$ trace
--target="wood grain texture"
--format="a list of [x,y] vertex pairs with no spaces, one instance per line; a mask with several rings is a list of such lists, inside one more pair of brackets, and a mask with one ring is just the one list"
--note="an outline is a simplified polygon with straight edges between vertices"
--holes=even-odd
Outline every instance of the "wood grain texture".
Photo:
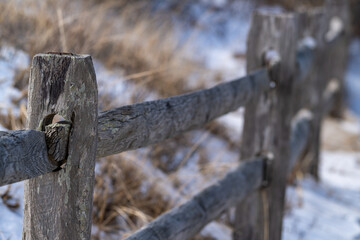
[[67,159],[68,141],[70,126],[67,124],[63,124],[52,124],[48,126],[48,130],[44,132],[32,130],[21,130],[4,132],[0,131],[0,186],[17,182],[36,177],[53,171],[60,167]]
[[[294,102],[293,113],[295,114],[302,108],[306,108],[313,111],[315,107],[318,107],[321,101],[321,93],[323,89],[320,88],[325,83],[324,68],[324,53],[326,50],[324,36],[326,34],[328,22],[326,16],[325,8],[318,8],[313,10],[299,13],[299,34],[298,45],[302,45],[301,43],[307,38],[312,38],[316,43],[316,47],[312,51],[311,63],[307,72],[303,78],[295,83],[294,96],[296,100]],[[299,59],[297,59],[298,65],[303,65],[299,63]],[[298,52],[298,58],[300,57]]]
[[327,74],[327,82],[333,79],[337,79],[339,82],[339,90],[334,97],[334,103],[330,113],[334,117],[341,118],[346,107],[345,100],[345,75],[347,67],[348,55],[348,48],[351,38],[351,26],[350,3],[349,1],[339,0],[328,0],[326,7],[327,19],[329,24],[327,29],[331,30],[329,27],[334,23],[334,19],[340,20],[342,24],[342,31],[339,31],[339,34],[327,45],[327,49],[325,58],[327,66],[327,71],[323,73]]
[[98,145],[97,156],[102,157],[145,146],[156,143],[179,134],[188,130],[203,126],[206,123],[222,115],[235,110],[246,103],[255,96],[269,88],[269,83],[267,70],[259,70],[252,73],[247,76],[234,81],[222,84],[212,88],[174,97],[127,106],[104,112],[99,115],[98,134]]
[[258,158],[241,163],[237,169],[227,175],[217,183],[207,188],[192,198],[192,199],[176,208],[173,209],[159,217],[145,227],[139,230],[131,236],[125,240],[142,240],[146,239],[157,240],[185,240],[191,238],[196,234],[209,222],[216,219],[227,209],[243,199],[247,195],[251,192],[260,187],[262,182],[264,159],[260,157]]
[[316,41],[317,45],[316,49],[314,49],[314,54],[311,68],[303,81],[296,83],[294,93],[294,105],[293,112],[294,114],[302,108],[309,109],[313,114],[313,118],[311,124],[312,134],[310,140],[309,147],[304,154],[305,158],[301,160],[302,169],[306,172],[310,172],[316,177],[318,172],[317,168],[318,167],[312,164],[318,162],[320,150],[320,142],[322,115],[322,95],[326,85],[328,68],[326,57],[327,49],[325,37],[328,27],[328,22],[327,13],[325,8],[321,8],[310,11],[306,11],[299,14],[299,29],[300,39],[301,39],[311,36]]
[[57,114],[72,122],[72,128],[70,132],[68,155],[66,165],[64,169],[35,178],[25,182],[25,199],[23,233],[23,239],[54,239],[58,240],[77,239],[90,239],[92,202],[94,178],[94,169],[96,152],[97,126],[97,88],[96,79],[91,57],[86,55],[48,54],[39,54],[34,57],[32,63],[29,87],[28,112],[28,128],[36,129],[45,117],[53,114]]
[[66,162],[68,154],[68,149],[69,139],[71,128],[71,122],[62,121],[64,122],[60,122],[51,124],[44,126],[45,132],[45,138],[46,144],[48,151],[48,157],[50,162],[56,163],[57,166],[60,167]]
[[[316,39],[317,45],[314,55],[313,66],[305,80],[296,86],[295,94],[294,111],[295,112],[304,107],[312,111],[313,115],[312,126],[312,136],[310,140],[309,147],[305,155],[302,166],[303,170],[310,173],[318,180],[318,172],[320,156],[321,138],[321,127],[323,119],[329,111],[324,109],[328,107],[325,98],[324,91],[331,79],[337,79],[339,87],[337,93],[334,93],[331,113],[335,116],[341,116],[344,106],[343,98],[344,98],[343,90],[344,86],[344,72],[346,68],[347,53],[348,35],[349,30],[347,25],[349,15],[346,1],[338,0],[330,0],[323,8],[301,13],[300,16],[301,37],[312,36]],[[344,27],[344,31],[329,43],[326,39],[330,29],[331,22],[334,17],[343,21]]]
[[0,132],[0,186],[36,177],[55,170],[58,166],[48,160],[46,143],[45,142],[45,135],[43,132],[32,130],[22,130],[18,131]]
[[274,158],[270,172],[271,181],[268,187],[250,195],[237,206],[234,227],[233,238],[241,240],[245,239],[250,240],[268,239],[275,240],[281,240],[283,211],[284,207],[284,196],[290,157],[290,124],[292,117],[292,100],[293,86],[296,79],[296,57],[298,33],[298,20],[297,15],[289,14],[279,14],[255,12],[252,18],[252,23],[247,42],[247,71],[250,72],[255,69],[262,67],[264,63],[263,58],[264,52],[272,49],[277,52],[282,62],[270,71],[270,79],[276,84],[275,88],[253,99],[245,108],[245,118],[241,149],[241,159],[247,159],[261,152],[271,152]]

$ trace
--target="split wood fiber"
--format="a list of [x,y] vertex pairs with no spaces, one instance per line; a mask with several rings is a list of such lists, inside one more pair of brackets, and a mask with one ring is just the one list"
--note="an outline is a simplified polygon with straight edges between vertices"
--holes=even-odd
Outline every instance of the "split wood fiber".
[[96,155],[97,125],[98,121],[97,116],[97,88],[96,79],[91,57],[87,55],[63,54],[38,54],[33,58],[30,77],[28,107],[28,121],[27,125],[29,129],[36,129],[44,118],[53,114],[57,114],[72,122],[72,127],[69,138],[67,162],[64,169],[25,181],[25,199],[23,227],[23,240],[52,239],[64,240],[81,239],[90,239],[95,159]]

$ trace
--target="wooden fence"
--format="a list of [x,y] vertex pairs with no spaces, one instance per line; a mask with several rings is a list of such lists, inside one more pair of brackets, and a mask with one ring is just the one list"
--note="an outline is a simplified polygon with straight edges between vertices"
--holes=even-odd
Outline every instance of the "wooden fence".
[[[245,122],[242,140],[240,165],[217,183],[207,188],[182,205],[162,215],[126,239],[173,240],[187,239],[198,233],[205,225],[219,217],[225,210],[236,206],[233,239],[281,239],[281,234],[285,189],[288,176],[296,164],[300,164],[317,177],[321,123],[324,116],[331,111],[339,117],[343,108],[343,81],[349,35],[347,2],[338,0],[322,8],[305,12],[279,14],[259,12],[254,13],[247,43],[247,76],[212,88],[169,98],[126,106],[97,114],[97,86],[95,73],[90,56],[71,54],[38,54],[33,59],[29,84],[28,117],[27,130],[0,132],[0,185],[30,179],[25,182],[25,198],[23,232],[23,239],[90,239],[95,159],[117,153],[150,145],[198,127],[241,106],[245,106]],[[67,121],[51,123],[55,114],[63,116]]]

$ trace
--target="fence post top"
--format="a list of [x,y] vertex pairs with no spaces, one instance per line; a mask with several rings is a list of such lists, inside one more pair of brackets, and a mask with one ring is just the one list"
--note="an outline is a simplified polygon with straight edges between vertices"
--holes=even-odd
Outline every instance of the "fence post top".
[[79,54],[64,52],[48,52],[46,53],[41,53],[34,55],[33,59],[40,57],[44,58],[45,57],[54,57],[65,58],[82,59],[91,58],[92,57],[88,54]]
[[260,9],[258,9],[253,12],[253,17],[259,16],[264,17],[282,18],[283,19],[290,19],[294,18],[298,16],[298,12],[280,11],[273,12]]

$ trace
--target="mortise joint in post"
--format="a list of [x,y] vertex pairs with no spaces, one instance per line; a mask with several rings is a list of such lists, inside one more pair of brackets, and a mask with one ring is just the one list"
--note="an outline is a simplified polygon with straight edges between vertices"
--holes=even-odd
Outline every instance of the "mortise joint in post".
[[58,167],[55,171],[61,170],[65,165],[67,159],[68,153],[68,147],[69,139],[72,123],[68,121],[62,121],[52,124],[46,125],[44,130],[45,134],[45,139],[48,151],[48,157],[50,161]]
[[272,165],[274,157],[273,153],[271,152],[261,152],[256,155],[259,156],[263,157],[263,175],[262,179],[261,188],[265,188],[269,186],[271,181],[271,177]]
[[276,88],[277,85],[276,78],[272,78],[273,72],[276,72],[280,64],[281,60],[281,58],[278,52],[272,48],[270,48],[263,52],[262,59],[262,65],[268,69],[270,77],[270,88]]

